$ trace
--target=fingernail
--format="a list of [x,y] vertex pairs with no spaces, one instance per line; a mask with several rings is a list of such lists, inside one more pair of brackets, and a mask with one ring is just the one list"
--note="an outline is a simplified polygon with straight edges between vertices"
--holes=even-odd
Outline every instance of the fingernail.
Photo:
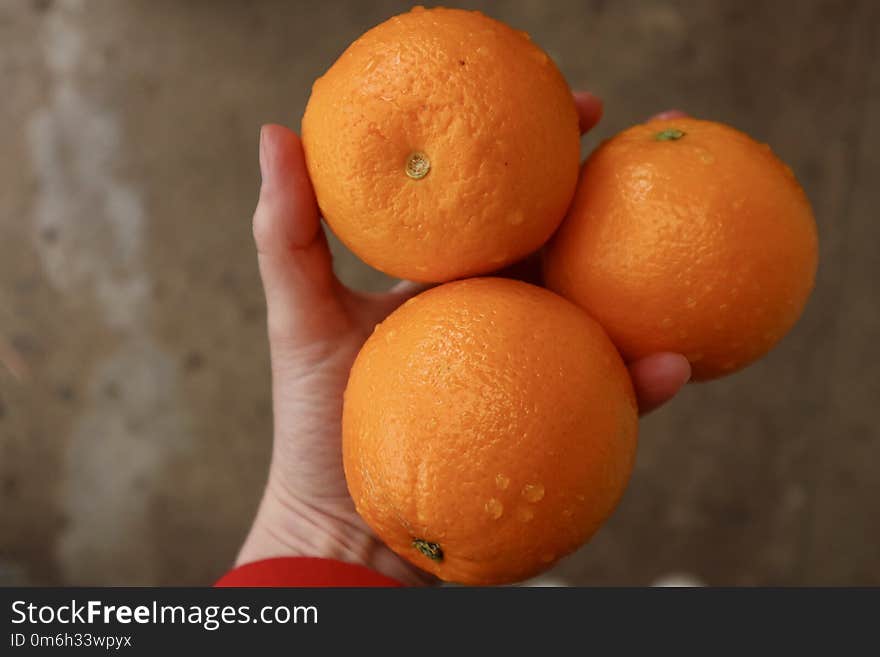
[[689,116],[684,112],[677,109],[671,109],[659,113],[654,116],[653,119],[658,120],[669,119],[681,118]]
[[262,182],[265,183],[267,179],[268,168],[267,158],[264,135],[265,137],[266,125],[260,127],[259,146],[259,162]]
[[693,370],[692,366],[690,362],[687,358],[682,355],[682,358],[684,362],[685,368],[683,368],[683,373],[686,372],[685,376],[681,377],[683,378],[682,385],[689,383],[692,379],[693,375]]

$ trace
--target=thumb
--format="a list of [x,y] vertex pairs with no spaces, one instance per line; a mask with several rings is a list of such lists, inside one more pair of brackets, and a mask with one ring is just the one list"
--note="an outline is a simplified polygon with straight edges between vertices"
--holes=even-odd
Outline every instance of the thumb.
[[267,303],[269,340],[307,339],[327,332],[327,310],[335,311],[338,306],[337,297],[340,287],[332,269],[332,257],[324,234],[321,229],[317,203],[307,171],[301,141],[293,131],[278,125],[266,125],[261,129],[259,155],[262,180],[259,200],[253,219],[253,233],[258,253],[259,266]]

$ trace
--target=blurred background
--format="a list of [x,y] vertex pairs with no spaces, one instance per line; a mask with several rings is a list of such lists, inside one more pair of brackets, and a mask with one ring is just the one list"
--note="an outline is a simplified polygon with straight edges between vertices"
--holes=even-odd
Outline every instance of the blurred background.
[[[312,83],[363,30],[409,7],[399,2],[232,2],[8,0],[0,3],[0,154],[0,584],[208,584],[229,567],[250,523],[266,474],[271,438],[269,371],[262,298],[249,222],[258,191],[257,142],[260,124],[279,121],[297,129]],[[599,141],[655,112],[672,107],[732,124],[771,144],[794,169],[815,206],[822,256],[816,290],[800,324],[768,358],[725,380],[688,387],[676,401],[643,420],[637,470],[616,516],[586,547],[559,565],[552,576],[570,584],[648,584],[671,573],[685,573],[713,585],[879,585],[880,579],[880,434],[877,423],[880,306],[877,302],[880,177],[880,2],[836,0],[785,2],[623,0],[468,2],[530,34],[552,55],[574,88],[589,89],[605,98],[606,118],[584,142],[585,153]],[[342,279],[361,289],[381,289],[389,282],[335,245]]]

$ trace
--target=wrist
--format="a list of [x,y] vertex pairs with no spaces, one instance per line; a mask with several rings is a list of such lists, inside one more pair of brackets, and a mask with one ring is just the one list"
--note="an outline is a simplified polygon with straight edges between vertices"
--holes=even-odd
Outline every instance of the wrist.
[[401,559],[372,534],[354,510],[331,514],[304,503],[274,485],[270,478],[251,529],[236,560],[236,566],[274,557],[319,557],[363,565],[408,585],[426,585],[436,582],[433,577]]

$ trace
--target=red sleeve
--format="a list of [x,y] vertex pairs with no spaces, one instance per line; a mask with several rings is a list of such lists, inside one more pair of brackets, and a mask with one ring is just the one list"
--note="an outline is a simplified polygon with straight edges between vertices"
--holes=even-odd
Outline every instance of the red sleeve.
[[329,559],[306,557],[282,557],[264,560],[242,565],[228,572],[216,582],[215,587],[399,587],[404,585],[397,581],[363,566]]

